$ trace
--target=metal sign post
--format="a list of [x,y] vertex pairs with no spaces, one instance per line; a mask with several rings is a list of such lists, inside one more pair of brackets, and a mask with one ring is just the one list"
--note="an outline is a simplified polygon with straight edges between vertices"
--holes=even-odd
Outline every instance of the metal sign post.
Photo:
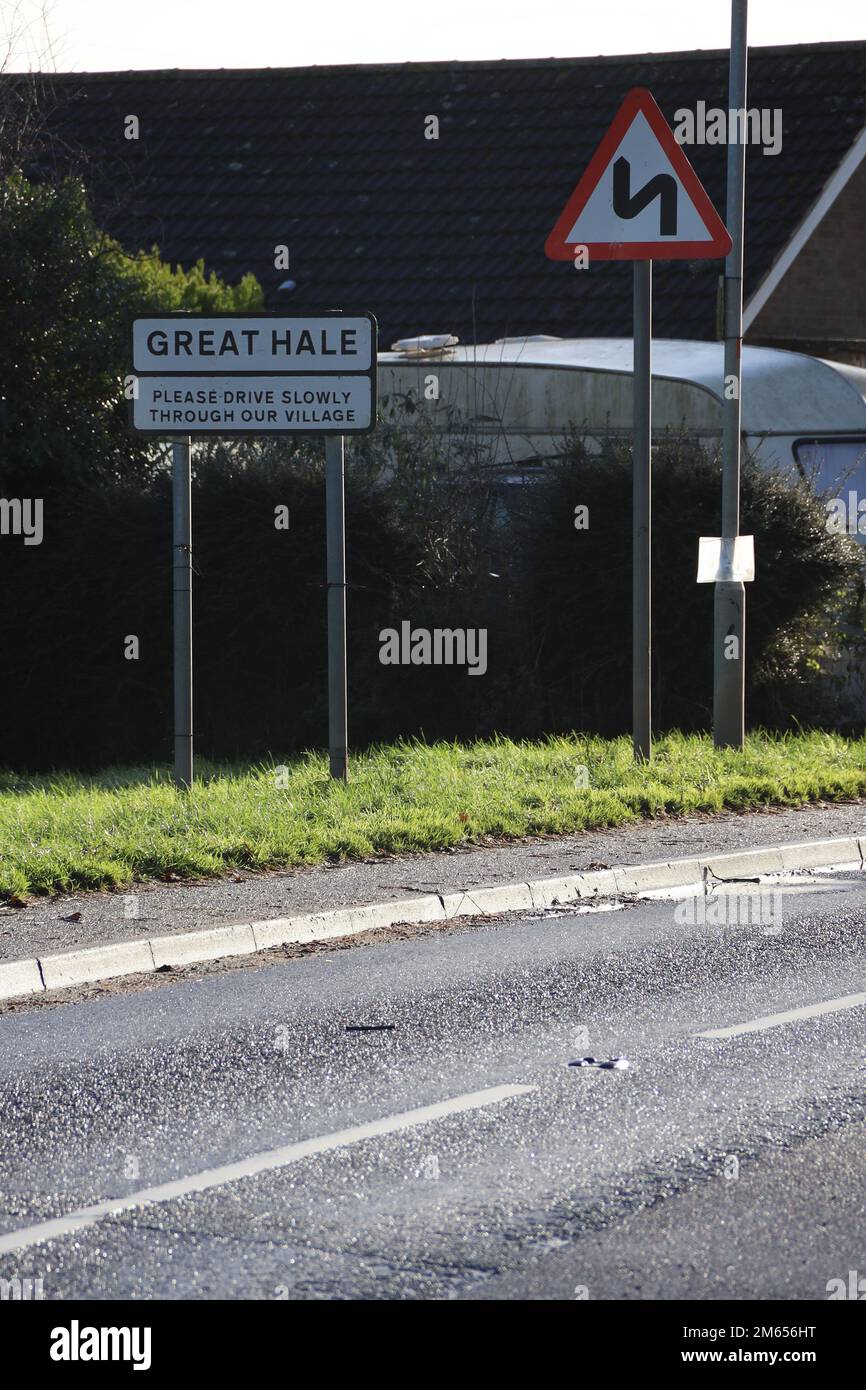
[[[725,392],[723,410],[722,540],[732,543],[739,536],[740,516],[741,386],[743,239],[744,218],[745,132],[741,130],[738,142],[728,143],[727,166],[727,221],[733,244],[725,262],[724,293],[725,348],[724,353]],[[745,588],[742,580],[717,580],[714,593],[714,687],[713,726],[715,747],[743,748],[745,731]],[[732,0],[732,17],[729,82],[729,112],[746,110],[747,38],[747,0]]]
[[633,750],[637,762],[651,758],[651,334],[652,260],[710,258],[728,255],[732,241],[653,96],[644,88],[635,88],[628,93],[547,239],[544,250],[550,259],[570,261],[580,269],[594,260],[634,260],[634,348],[633,371],[634,411],[633,480]]
[[331,776],[345,780],[348,771],[347,728],[344,434],[369,433],[376,428],[376,376],[377,324],[372,314],[329,312],[301,315],[231,313],[220,315],[177,314],[140,317],[133,322],[133,358],[135,389],[130,396],[131,425],[136,431],[160,436],[175,435],[172,469],[173,503],[174,776],[178,787],[190,788],[193,778],[192,663],[192,568],[190,456],[191,435],[326,434],[329,740]]
[[328,625],[329,762],[331,777],[346,781],[348,774],[346,626],[345,508],[344,440],[342,436],[330,436],[325,439]]
[[634,261],[633,320],[633,506],[633,749],[635,761],[648,761],[651,756],[651,503],[652,261]]
[[173,443],[172,472],[173,528],[173,670],[174,692],[174,781],[179,788],[190,789],[193,779],[192,630],[192,543],[191,520],[191,438],[177,438]]

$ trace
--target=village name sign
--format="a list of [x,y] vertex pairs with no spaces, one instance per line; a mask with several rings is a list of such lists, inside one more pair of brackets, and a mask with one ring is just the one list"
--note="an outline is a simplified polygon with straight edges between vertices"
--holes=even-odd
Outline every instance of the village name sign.
[[306,315],[246,314],[202,315],[185,313],[137,318],[132,324],[133,372],[126,382],[132,428],[139,433],[172,437],[174,764],[176,786],[187,789],[193,784],[192,535],[191,443],[193,437],[275,434],[324,434],[327,553],[329,757],[331,776],[344,779],[348,772],[346,645],[345,493],[344,435],[375,430],[377,413],[376,371],[377,325],[373,315],[335,312]]
[[138,318],[133,325],[133,361],[135,384],[132,399],[132,424],[137,431],[155,434],[361,433],[374,429],[376,418],[376,325],[372,315],[325,314],[309,316],[247,315],[180,315]]

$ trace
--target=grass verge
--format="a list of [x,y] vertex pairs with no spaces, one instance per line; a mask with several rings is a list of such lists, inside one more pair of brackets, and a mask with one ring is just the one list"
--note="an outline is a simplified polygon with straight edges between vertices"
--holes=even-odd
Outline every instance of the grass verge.
[[426,850],[483,840],[606,828],[650,817],[866,798],[866,741],[818,732],[790,735],[757,733],[750,735],[743,753],[714,749],[709,737],[671,734],[656,741],[652,764],[635,766],[627,738],[554,737],[538,742],[485,741],[469,745],[405,743],[374,749],[353,758],[349,783],[331,782],[325,757],[314,753],[278,766],[200,766],[198,783],[187,795],[173,789],[168,768],[113,769],[94,777],[61,774],[35,779],[0,773],[0,897],[19,900],[33,894],[120,886],[136,879],[215,875],[233,869],[258,869]]

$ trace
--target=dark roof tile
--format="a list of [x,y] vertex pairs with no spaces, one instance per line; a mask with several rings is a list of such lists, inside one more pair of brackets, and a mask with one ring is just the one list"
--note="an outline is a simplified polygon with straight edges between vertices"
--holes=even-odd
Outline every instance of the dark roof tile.
[[[250,269],[261,279],[270,306],[365,305],[378,315],[383,344],[419,331],[454,331],[465,341],[528,332],[627,334],[631,327],[631,271],[611,262],[580,274],[544,259],[544,239],[629,87],[648,85],[671,123],[679,107],[727,106],[727,55],[724,51],[609,58],[390,65],[275,70],[64,75],[54,79],[54,128],[87,155],[86,173],[104,223],[129,247],[158,243],[165,257],[188,264],[199,257],[233,281]],[[866,43],[751,50],[748,105],[783,109],[784,150],[775,157],[747,150],[746,295],[758,286],[866,122]],[[657,264],[654,324],[659,336],[714,337],[719,262]],[[695,146],[686,150],[717,208],[724,212],[725,147]],[[128,113],[140,118],[141,141],[125,141],[122,122]],[[273,246],[290,245],[291,271],[274,270]],[[424,140],[424,118],[431,113],[440,118],[440,140]],[[285,277],[297,281],[290,300],[276,292]]]

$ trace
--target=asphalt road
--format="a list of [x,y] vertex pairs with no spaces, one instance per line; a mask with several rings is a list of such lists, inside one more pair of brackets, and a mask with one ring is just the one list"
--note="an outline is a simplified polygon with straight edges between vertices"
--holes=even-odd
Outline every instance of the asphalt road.
[[[616,910],[515,918],[193,980],[162,988],[0,1018],[0,1278],[42,1278],[45,1298],[353,1298],[826,1299],[828,1282],[866,1269],[866,878],[838,875],[783,889],[770,922],[731,922],[730,900],[714,910],[727,921],[683,922],[684,909],[668,901],[642,902]],[[627,1069],[568,1065],[586,1056],[628,1059]]]

